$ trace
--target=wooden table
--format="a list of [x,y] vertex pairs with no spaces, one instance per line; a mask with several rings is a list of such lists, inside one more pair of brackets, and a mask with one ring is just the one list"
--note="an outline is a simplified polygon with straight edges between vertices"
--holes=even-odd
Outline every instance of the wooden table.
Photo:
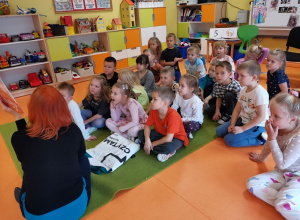
[[212,46],[212,50],[213,48],[213,46],[216,41],[221,40],[225,40],[227,44],[231,46],[230,56],[233,58],[234,49],[234,45],[237,44],[243,43],[241,42],[243,41],[237,38],[233,39],[206,39],[207,41],[207,58],[209,59],[209,63],[211,61],[213,54],[213,49],[212,52],[211,57],[209,54],[209,45],[211,42]]

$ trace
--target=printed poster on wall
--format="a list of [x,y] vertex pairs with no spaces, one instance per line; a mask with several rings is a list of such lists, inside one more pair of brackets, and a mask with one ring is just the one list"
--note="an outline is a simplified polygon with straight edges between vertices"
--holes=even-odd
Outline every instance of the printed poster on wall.
[[110,4],[110,0],[96,0],[97,6],[97,8],[110,8],[111,7]]
[[83,0],[73,0],[73,4],[74,10],[82,10],[86,8],[84,8],[84,4]]
[[95,0],[85,0],[85,8],[88,9],[95,9],[96,7]]
[[56,11],[60,12],[65,11],[72,11],[73,9],[71,0],[56,0],[54,3],[56,10]]

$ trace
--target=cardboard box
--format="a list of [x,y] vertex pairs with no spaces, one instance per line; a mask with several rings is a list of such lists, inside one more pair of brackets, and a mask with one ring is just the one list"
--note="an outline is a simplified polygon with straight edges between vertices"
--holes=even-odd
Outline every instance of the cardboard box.
[[79,69],[75,67],[72,67],[72,70],[80,75],[80,77],[82,77],[89,76],[94,74],[94,69],[92,65],[91,67],[81,68]]
[[68,81],[73,79],[72,72],[71,70],[67,70],[59,73],[55,73],[57,79],[57,83],[58,82]]

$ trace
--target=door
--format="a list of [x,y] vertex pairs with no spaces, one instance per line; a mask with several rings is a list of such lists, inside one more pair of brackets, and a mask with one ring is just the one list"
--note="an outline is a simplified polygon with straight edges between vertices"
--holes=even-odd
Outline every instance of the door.
[[182,23],[178,23],[178,38],[189,38],[189,23],[187,22],[180,22]]
[[152,27],[153,25],[153,9],[151,8],[147,9],[139,9],[140,25],[141,28],[146,27]]
[[111,51],[123,50],[126,49],[125,39],[125,35],[124,31],[113,31],[108,33],[109,35],[109,39],[110,47]]
[[152,37],[154,36],[154,27],[149,27],[147,28],[141,28],[141,36],[142,46],[148,45],[148,40]]
[[104,67],[104,59],[109,56],[109,53],[102,53],[100,54],[92,55],[93,60],[94,62],[94,66],[95,74],[99,74],[105,72],[103,71]]
[[167,29],[166,31],[166,26],[158,26],[154,27],[154,36],[155,36],[162,42],[166,42],[166,33]]
[[208,5],[204,5],[200,6],[202,7],[202,18],[201,22],[214,22],[215,12],[215,4],[206,4]]
[[166,25],[166,8],[155,8],[153,9],[154,19],[154,26],[162,26]]
[[130,48],[140,47],[141,46],[140,43],[140,30],[138,29],[132,29],[130,30],[125,30],[124,33],[125,31],[126,41],[126,47],[127,49]]
[[70,51],[69,40],[69,38],[67,37],[60,37],[62,38],[47,39],[48,49],[49,47],[49,53],[52,61],[56,61],[70,59],[72,58],[72,55]]

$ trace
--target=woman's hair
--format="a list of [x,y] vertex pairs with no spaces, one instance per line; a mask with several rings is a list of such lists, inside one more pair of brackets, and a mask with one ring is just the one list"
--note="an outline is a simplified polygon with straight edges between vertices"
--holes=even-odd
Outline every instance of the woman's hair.
[[150,47],[150,43],[149,42],[151,41],[155,41],[157,45],[157,47],[155,51],[155,54],[158,59],[160,59],[161,54],[162,52],[162,48],[161,41],[156,37],[152,37],[148,40],[148,47]]
[[138,56],[136,60],[136,64],[142,64],[146,66],[148,70],[150,67],[149,59],[147,55],[141,54],[143,55]]
[[28,106],[28,119],[27,132],[30,137],[37,137],[46,140],[53,138],[53,137],[58,138],[58,130],[62,127],[68,127],[72,122],[72,118],[65,99],[64,98],[57,89],[51,86],[42,85],[35,89],[31,96]]
[[214,51],[217,47],[223,47],[226,51],[228,48],[228,46],[225,40],[219,40],[215,42],[213,48]]
[[89,90],[90,85],[93,80],[98,80],[96,81],[100,82],[101,89],[100,92],[100,99],[104,99],[108,102],[110,102],[110,91],[109,87],[107,83],[107,81],[104,76],[98,75],[96,76],[94,76],[91,80],[88,87],[88,92],[86,96],[86,98],[89,102],[90,101],[93,99],[93,96],[90,92],[90,88]]
[[253,44],[251,45],[247,48],[246,52],[248,52],[253,55],[257,56],[261,55],[263,47],[262,49],[262,46]]
[[189,52],[194,52],[196,54],[200,54],[200,48],[198,46],[194,46],[194,45],[190,47],[186,50]]
[[283,63],[280,67],[281,70],[285,71],[286,69],[286,57],[285,52],[281,49],[276,49],[274,50],[269,52],[269,55],[275,56],[278,61]]
[[195,76],[191,74],[186,74],[184,75],[180,78],[185,80],[188,87],[190,88],[194,88],[193,93],[196,95],[200,98],[202,97],[201,94],[201,90],[199,90],[199,86],[197,78]]
[[295,116],[299,119],[300,115],[300,99],[297,97],[288,93],[280,93],[275,96],[275,97],[271,99],[270,104],[270,106],[275,105],[279,106],[281,110],[288,114],[290,118],[291,118]]
[[135,93],[133,92],[132,88],[128,83],[118,82],[116,83],[112,86],[120,89],[122,94],[127,96],[128,98],[132,98],[136,99],[137,97]]

